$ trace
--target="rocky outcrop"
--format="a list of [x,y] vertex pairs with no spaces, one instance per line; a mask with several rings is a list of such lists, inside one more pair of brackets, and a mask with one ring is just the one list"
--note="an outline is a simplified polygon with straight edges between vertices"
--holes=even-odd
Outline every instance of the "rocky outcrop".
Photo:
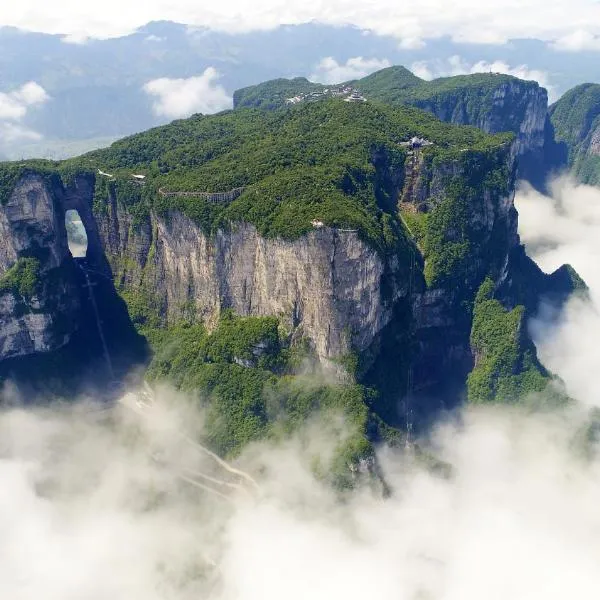
[[[423,271],[424,279],[415,281],[411,302],[411,334],[414,351],[406,359],[406,388],[410,395],[421,397],[420,405],[425,406],[423,397],[436,397],[438,401],[455,393],[473,366],[473,356],[469,337],[471,318],[468,308],[481,281],[489,275],[499,282],[507,267],[509,254],[520,244],[517,232],[517,214],[513,204],[514,194],[515,162],[514,152],[510,149],[490,160],[479,157],[471,159],[466,152],[460,158],[441,164],[434,165],[414,155],[409,157],[414,183],[406,179],[404,186],[412,189],[412,194],[402,193],[401,211],[432,216],[439,210],[449,211],[454,215],[438,233],[450,245],[459,240],[468,242],[462,260],[455,262],[451,276],[434,276],[425,281],[431,269],[427,266],[439,260],[422,243],[421,248],[424,258]],[[503,186],[479,185],[480,171],[490,173],[495,171],[506,178]],[[449,189],[456,185],[466,185],[453,200],[449,200]]]
[[66,344],[77,325],[76,315],[79,309],[79,293],[69,264],[71,260],[64,223],[64,210],[53,191],[53,186],[41,175],[30,174],[19,180],[7,202],[0,207],[0,306],[0,360],[33,353],[54,350]]
[[588,151],[590,155],[595,156],[600,156],[600,124],[590,133],[590,139]]

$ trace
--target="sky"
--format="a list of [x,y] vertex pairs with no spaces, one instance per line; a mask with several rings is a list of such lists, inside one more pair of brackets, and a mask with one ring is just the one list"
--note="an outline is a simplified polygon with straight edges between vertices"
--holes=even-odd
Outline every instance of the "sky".
[[272,28],[282,24],[295,24],[313,21],[337,25],[354,25],[362,29],[397,37],[401,46],[407,48],[419,48],[429,40],[448,35],[455,41],[478,43],[504,43],[513,38],[534,38],[544,40],[561,51],[600,50],[600,3],[596,0],[510,0],[456,0],[450,3],[445,0],[421,0],[417,2],[400,2],[393,0],[307,0],[301,3],[291,3],[286,0],[255,0],[250,4],[245,0],[222,0],[217,3],[205,0],[132,0],[124,3],[118,0],[106,0],[100,3],[84,2],[77,0],[22,0],[18,2],[1,2],[0,24],[49,33],[65,34],[75,41],[91,37],[107,37],[123,35],[152,20],[169,20],[221,30],[242,31]]

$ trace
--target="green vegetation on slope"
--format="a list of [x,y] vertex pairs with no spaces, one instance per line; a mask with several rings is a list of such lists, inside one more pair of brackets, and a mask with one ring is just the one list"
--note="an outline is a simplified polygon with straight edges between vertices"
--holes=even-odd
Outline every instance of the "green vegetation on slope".
[[475,403],[489,402],[493,401],[514,402],[525,399],[528,394],[544,391],[550,381],[549,375],[537,359],[534,346],[523,333],[525,309],[522,305],[510,310],[505,309],[499,301],[493,298],[494,288],[493,281],[488,278],[482,284],[475,299],[471,337],[471,344],[477,355],[475,367],[469,375],[467,384],[469,401]]
[[590,185],[600,186],[600,156],[593,156],[583,153],[575,160],[573,167],[573,171],[580,182]]
[[509,102],[505,102],[502,109],[497,101],[498,88],[508,83],[517,83],[520,89],[536,89],[540,86],[534,81],[525,82],[508,75],[493,73],[481,73],[440,78],[431,81],[411,80],[403,67],[391,67],[366,77],[358,82],[357,86],[369,100],[379,101],[393,105],[408,104],[431,112],[444,121],[482,126],[484,123],[492,127],[491,131],[507,131],[515,133],[519,131],[530,99],[524,94],[511,94]]
[[[411,105],[431,112],[443,120],[476,125],[487,122],[500,131],[518,132],[529,100],[524,94],[513,95],[500,114],[497,99],[498,88],[508,83],[517,83],[521,89],[539,88],[538,83],[531,81],[526,82],[508,75],[493,73],[480,73],[440,78],[429,81],[421,80],[403,66],[393,66],[381,70],[351,83],[371,102],[378,102],[394,106]],[[280,79],[266,82],[237,91],[234,97],[235,108],[248,107],[257,107],[271,110],[285,106],[286,98],[315,91],[321,92],[328,86],[312,83],[302,77],[293,80]],[[494,115],[490,121],[492,111]]]
[[[425,260],[424,275],[427,285],[432,288],[445,288],[461,294],[466,301],[471,302],[477,290],[466,288],[466,283],[473,278],[473,261],[475,256],[484,254],[490,269],[500,268],[498,262],[504,260],[504,250],[506,246],[506,224],[499,218],[491,235],[474,216],[481,212],[482,198],[487,197],[494,206],[499,206],[502,199],[509,196],[513,176],[505,154],[491,151],[476,153],[464,151],[452,162],[455,172],[444,176],[442,195],[424,212],[416,211],[414,206],[401,203],[400,208],[403,222],[416,242]],[[442,156],[426,158],[423,168],[426,173],[439,165],[443,173]]]
[[343,414],[351,435],[338,446],[328,470],[337,486],[346,487],[351,484],[349,465],[373,452],[366,435],[368,412],[366,401],[368,393],[362,386],[351,384],[326,384],[317,380],[293,375],[294,353],[287,348],[279,332],[277,319],[270,317],[237,317],[225,311],[215,331],[210,333],[201,325],[184,325],[146,332],[155,353],[148,370],[149,379],[170,381],[179,389],[198,394],[206,409],[206,438],[213,449],[223,455],[236,455],[249,442],[266,438],[276,438],[290,434],[319,412],[323,420]]
[[390,104],[399,104],[398,100],[414,88],[418,88],[428,84],[427,82],[421,79],[404,67],[400,66],[394,66],[380,70],[357,81],[356,86],[367,96],[369,100],[378,100]]
[[25,300],[30,300],[36,293],[39,289],[40,283],[40,262],[36,258],[30,257],[19,258],[15,264],[8,270],[4,273],[0,279],[0,293],[4,293],[11,292],[17,294]]
[[585,83],[568,91],[555,103],[550,108],[551,119],[554,126],[557,140],[566,142],[571,149],[575,149],[587,136],[596,120],[600,115],[600,84]]

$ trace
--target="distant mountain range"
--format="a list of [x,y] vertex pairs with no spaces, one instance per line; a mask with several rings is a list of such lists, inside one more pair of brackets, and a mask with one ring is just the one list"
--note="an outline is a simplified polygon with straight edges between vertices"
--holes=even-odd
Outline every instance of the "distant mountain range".
[[[240,34],[225,33],[168,22],[153,22],[124,37],[105,40],[91,40],[84,44],[69,43],[61,36],[25,32],[12,28],[0,28],[0,155],[9,158],[43,156],[55,158],[75,154],[89,148],[105,145],[113,139],[170,121],[175,116],[186,116],[194,112],[211,112],[227,106],[235,90],[274,78],[303,76],[326,83],[360,78],[387,65],[403,63],[421,76],[445,76],[480,70],[501,70],[524,77],[536,77],[550,87],[551,96],[556,97],[572,86],[594,78],[597,68],[597,56],[594,52],[561,53],[536,40],[515,40],[505,45],[458,44],[446,39],[431,41],[423,49],[400,49],[396,39],[372,34],[353,27],[336,27],[314,24],[283,26],[273,30]],[[30,98],[23,96],[22,87],[32,81],[42,87],[47,96]],[[207,93],[217,90],[219,102],[205,103]],[[197,78],[187,83],[160,82],[161,78],[186,79]],[[166,96],[173,85],[180,91],[177,97]],[[160,81],[151,87],[146,85],[155,79]],[[198,110],[206,105],[209,110]]]

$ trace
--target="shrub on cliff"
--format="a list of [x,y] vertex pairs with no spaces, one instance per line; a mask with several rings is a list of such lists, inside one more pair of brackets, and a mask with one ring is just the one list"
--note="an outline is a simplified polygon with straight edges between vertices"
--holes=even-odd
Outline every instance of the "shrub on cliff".
[[12,292],[29,301],[38,292],[40,284],[40,263],[38,259],[30,257],[25,258],[19,258],[15,264],[0,278],[0,293]]

